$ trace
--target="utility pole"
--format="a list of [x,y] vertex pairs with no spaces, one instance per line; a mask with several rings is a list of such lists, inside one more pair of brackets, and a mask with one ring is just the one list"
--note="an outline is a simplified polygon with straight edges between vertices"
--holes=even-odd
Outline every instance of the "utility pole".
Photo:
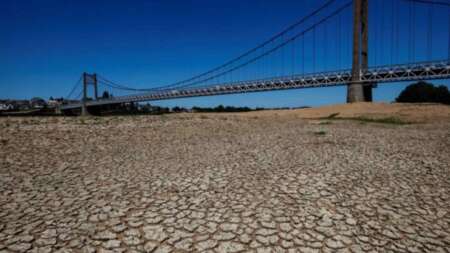
[[86,103],[87,103],[87,73],[84,72],[83,75],[83,90],[82,107],[81,116],[88,116],[89,114]]
[[361,46],[362,28],[363,24],[362,20],[367,18],[367,14],[363,19],[363,1],[366,5],[368,0],[353,0],[353,41],[352,64],[352,83],[349,84],[347,88],[347,102],[350,103],[357,102],[361,102],[365,101],[363,85],[360,81],[361,79],[361,60],[362,44]]

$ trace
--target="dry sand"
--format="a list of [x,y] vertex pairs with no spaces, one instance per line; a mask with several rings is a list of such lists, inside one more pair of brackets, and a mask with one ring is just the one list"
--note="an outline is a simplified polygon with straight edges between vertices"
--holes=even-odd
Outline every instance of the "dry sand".
[[264,111],[252,112],[241,115],[250,116],[291,116],[308,119],[324,118],[337,113],[336,118],[351,118],[358,117],[377,118],[375,119],[392,117],[409,122],[431,122],[436,121],[440,122],[445,121],[450,122],[450,106],[437,104],[417,104],[395,103],[391,104],[385,103],[356,103],[352,104],[343,104],[311,108],[291,110]]
[[[269,111],[238,114],[176,114],[157,116],[98,117],[56,117],[0,118],[0,252],[311,252],[450,252],[450,136],[449,107],[437,105],[369,104],[352,104],[301,110]],[[335,112],[342,117],[393,117],[424,122],[420,124],[404,124],[363,123],[353,120],[332,120],[302,119],[325,117]]]

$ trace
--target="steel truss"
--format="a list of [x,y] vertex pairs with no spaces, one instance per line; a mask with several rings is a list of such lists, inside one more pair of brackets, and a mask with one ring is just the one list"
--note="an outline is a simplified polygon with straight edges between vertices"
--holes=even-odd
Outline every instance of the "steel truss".
[[[257,92],[289,89],[312,88],[337,86],[346,85],[352,83],[351,78],[351,70],[326,72],[303,75],[296,75],[255,80],[221,84],[190,88],[180,89],[161,90],[152,92],[132,95],[115,97],[110,99],[87,101],[87,106],[91,106],[111,104],[137,102],[161,100],[192,97],[205,96],[221,95],[252,92]],[[450,78],[450,61],[426,62],[411,64],[383,66],[370,68],[365,71],[361,71],[361,78],[360,82],[367,84],[419,80],[444,79]],[[78,108],[82,106],[81,102],[62,106],[62,110]]]

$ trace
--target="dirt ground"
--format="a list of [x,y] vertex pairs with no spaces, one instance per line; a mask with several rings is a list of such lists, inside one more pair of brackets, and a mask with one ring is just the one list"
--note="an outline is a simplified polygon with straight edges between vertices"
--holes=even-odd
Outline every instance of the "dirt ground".
[[253,112],[246,114],[248,116],[273,116],[274,114],[280,116],[291,116],[308,119],[324,118],[329,116],[335,114],[337,118],[349,118],[358,117],[379,118],[394,117],[407,122],[432,122],[436,121],[441,122],[445,121],[450,122],[450,106],[438,104],[417,104],[395,103],[391,104],[385,103],[356,103],[352,104],[343,104],[295,110],[265,111]]
[[[75,117],[0,117],[0,252],[158,252],[257,252],[450,252],[450,134],[449,107],[440,105],[372,104],[352,104],[300,110],[268,111],[234,114],[174,114],[157,116]],[[400,118],[404,121],[347,119],[351,117]],[[341,120],[321,119],[335,113]]]

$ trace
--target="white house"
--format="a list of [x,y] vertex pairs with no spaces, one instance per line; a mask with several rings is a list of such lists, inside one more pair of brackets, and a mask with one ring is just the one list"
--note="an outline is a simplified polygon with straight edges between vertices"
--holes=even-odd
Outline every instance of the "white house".
[[0,111],[5,111],[12,110],[14,109],[13,105],[9,104],[6,104],[0,103]]

